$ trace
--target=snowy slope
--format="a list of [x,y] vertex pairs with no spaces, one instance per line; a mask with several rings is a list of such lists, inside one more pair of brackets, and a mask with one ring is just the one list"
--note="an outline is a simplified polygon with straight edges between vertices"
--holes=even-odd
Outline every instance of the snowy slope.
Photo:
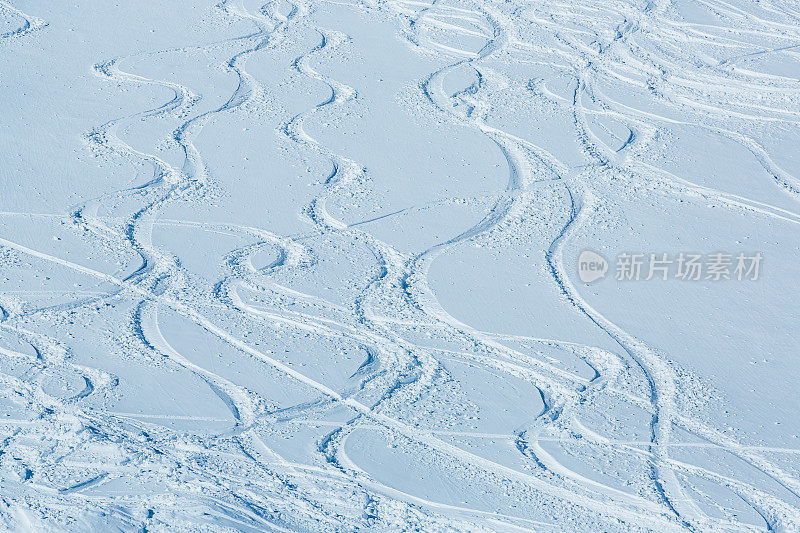
[[[621,0],[533,2],[521,0],[248,0],[145,2],[0,0],[0,529],[27,531],[356,531],[732,531],[800,531],[800,304],[800,6],[792,0]],[[759,279],[615,279],[615,258],[622,254],[761,254]],[[612,262],[605,279],[582,283],[578,257],[589,249]]]

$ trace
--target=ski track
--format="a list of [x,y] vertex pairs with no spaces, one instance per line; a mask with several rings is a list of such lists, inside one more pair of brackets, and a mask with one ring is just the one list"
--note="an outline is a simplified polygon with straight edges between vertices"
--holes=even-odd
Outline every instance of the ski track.
[[47,26],[47,22],[40,18],[23,12],[18,9],[8,2],[2,1],[0,4],[0,13],[17,18],[22,20],[22,24],[13,30],[0,33],[0,42],[21,39]]
[[[745,445],[678,405],[679,377],[667,358],[596,310],[580,295],[563,260],[565,248],[607,204],[604,183],[635,180],[668,197],[700,198],[746,216],[800,223],[799,212],[690,182],[642,158],[657,131],[678,125],[695,127],[721,135],[748,150],[787,197],[800,200],[800,180],[781,167],[745,127],[746,122],[797,125],[798,80],[748,70],[742,62],[768,54],[793,53],[800,44],[800,14],[766,2],[761,8],[786,21],[769,20],[720,0],[697,2],[743,31],[734,35],[703,24],[673,20],[669,2],[523,5],[515,8],[481,0],[444,1],[365,0],[353,3],[276,1],[253,7],[241,0],[225,0],[217,6],[221,17],[250,24],[253,32],[194,48],[163,50],[98,60],[93,73],[115,85],[166,88],[174,97],[157,107],[106,121],[84,135],[87,148],[128,165],[152,168],[153,176],[139,185],[106,192],[62,214],[2,212],[0,216],[71,222],[90,245],[139,255],[142,264],[128,274],[110,274],[0,235],[0,247],[99,282],[96,291],[65,291],[59,303],[14,309],[0,299],[0,332],[28,343],[33,353],[0,347],[0,357],[30,367],[22,376],[0,373],[0,385],[32,414],[27,420],[9,421],[0,449],[4,493],[0,516],[9,529],[91,527],[96,516],[125,528],[151,529],[217,527],[244,530],[346,530],[409,527],[427,530],[560,530],[578,527],[559,512],[517,514],[443,503],[386,483],[346,451],[350,438],[366,433],[424,451],[451,470],[515,491],[532,506],[539,496],[599,521],[585,527],[655,530],[800,531],[800,480],[771,459],[767,448]],[[482,136],[500,150],[507,164],[507,179],[477,223],[424,250],[406,254],[372,234],[370,224],[389,217],[408,216],[417,206],[349,224],[328,210],[332,201],[365,191],[370,169],[310,135],[307,126],[335,114],[346,115],[360,99],[359,90],[326,74],[325,58],[350,54],[352,37],[314,18],[324,5],[395,23],[396,33],[412,50],[443,65],[416,82],[416,105],[444,123]],[[270,101],[263,83],[247,71],[248,58],[275,52],[285,40],[300,34],[318,37],[318,43],[286,65],[289,76],[330,90],[331,97],[286,119],[275,132],[304,159],[329,164],[332,173],[319,177],[318,191],[299,214],[311,227],[306,235],[285,235],[255,226],[162,218],[160,212],[173,204],[201,201],[220,187],[196,141],[205,125],[237,116],[257,118]],[[614,352],[568,340],[507,335],[477,329],[451,316],[427,282],[434,261],[466,244],[511,231],[544,191],[563,199],[563,224],[545,253],[548,272],[564,303],[620,347]],[[56,338],[34,328],[36,318],[66,316],[124,301],[132,302],[123,352],[143,354],[153,365],[196,376],[228,410],[230,417],[128,414],[97,407],[121,385],[112,371],[77,363],[68,338]],[[526,59],[543,46],[523,40],[531,22],[558,43],[550,62],[573,80],[571,99],[554,93],[542,82],[533,88],[572,116],[571,133],[591,163],[577,169],[529,140],[494,126],[492,94],[506,83],[497,65]],[[530,384],[539,389],[544,410],[509,434],[452,431],[415,422],[411,412],[453,382],[445,362],[452,359]],[[312,400],[284,408],[175,347],[161,327],[165,311],[182,317],[230,348],[314,395]],[[247,340],[231,323],[354,344],[367,356],[341,389]],[[152,79],[125,70],[126,62],[191,51],[230,53],[223,67],[239,83],[217,107],[179,80]],[[193,275],[173,252],[153,243],[154,228],[189,228],[241,237],[250,242],[223,257],[227,272],[208,293],[194,289]],[[349,303],[336,303],[285,285],[278,275],[311,273],[322,262],[320,241],[364,248],[371,259]],[[555,442],[589,445],[640,463],[648,478],[625,491],[569,468],[543,446]],[[638,407],[650,417],[648,442],[620,442],[596,432],[580,421],[591,415],[593,402],[606,397]],[[753,481],[675,458],[677,427],[699,439],[701,447],[726,452],[781,487],[782,492],[768,490]],[[119,133],[129,123],[166,119],[183,121],[166,136],[184,155],[181,168],[128,144]],[[312,445],[316,461],[306,464],[285,457],[267,443],[261,430],[279,424],[328,428]],[[764,520],[763,525],[709,515],[699,502],[699,487],[688,488],[688,475],[730,490]],[[691,108],[698,118],[694,123],[627,106],[602,92],[605,80],[650,89],[652,97],[671,110]],[[172,498],[138,496],[119,500],[102,487],[146,468],[149,482],[175,488]],[[1,0],[0,11],[22,24],[0,35],[0,47],[45,35],[48,23]],[[524,469],[453,442],[459,436],[508,442]],[[518,343],[554,350],[584,362],[595,374],[587,379],[520,348]],[[630,135],[615,149],[591,129],[590,117],[614,118],[629,127]],[[126,457],[124,461],[70,469],[82,449],[97,444]],[[692,62],[680,59],[675,42],[735,48],[724,61],[699,54]],[[51,375],[77,375],[82,387],[64,398],[47,389]],[[462,348],[450,350],[416,342],[403,333],[405,324]],[[158,424],[158,419],[213,423],[202,436]],[[451,95],[444,89],[448,75],[474,73],[474,83]],[[121,217],[101,214],[111,205],[129,206]],[[277,250],[274,260],[259,268],[256,255]],[[460,38],[483,39],[481,47],[466,50]],[[633,384],[624,376],[636,368],[645,382]],[[47,436],[54,441],[38,448],[29,441]],[[769,48],[747,40],[748,36],[771,40]],[[756,102],[747,99],[753,88],[766,96]],[[340,422],[324,418],[338,409]]]

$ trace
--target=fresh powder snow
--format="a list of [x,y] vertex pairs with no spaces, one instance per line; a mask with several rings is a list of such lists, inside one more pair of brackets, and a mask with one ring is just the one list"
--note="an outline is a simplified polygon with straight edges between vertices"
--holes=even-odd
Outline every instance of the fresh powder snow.
[[800,5],[794,0],[355,0],[0,0],[0,531],[575,531],[800,531]]

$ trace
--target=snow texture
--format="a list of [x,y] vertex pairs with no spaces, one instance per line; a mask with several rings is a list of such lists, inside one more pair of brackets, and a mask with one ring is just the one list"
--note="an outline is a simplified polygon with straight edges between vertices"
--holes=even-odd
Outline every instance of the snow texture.
[[[800,7],[796,0],[234,0],[110,1],[0,0],[0,529],[16,531],[800,531],[800,332]],[[581,284],[576,271],[578,254],[587,249],[609,259],[621,252],[762,253],[764,270],[757,281],[615,281]]]

